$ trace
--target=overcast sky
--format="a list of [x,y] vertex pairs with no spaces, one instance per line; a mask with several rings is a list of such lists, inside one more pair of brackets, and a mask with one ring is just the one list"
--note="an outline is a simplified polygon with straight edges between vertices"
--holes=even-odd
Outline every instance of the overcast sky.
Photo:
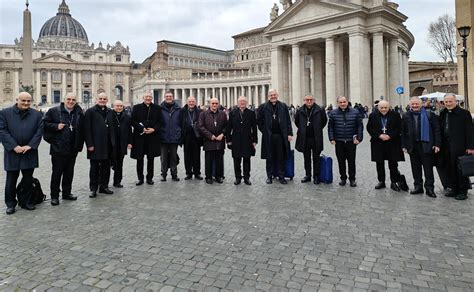
[[[102,41],[104,46],[108,43],[113,44],[118,40],[130,47],[133,61],[141,62],[154,52],[156,45],[156,41],[163,39],[202,45],[224,50],[233,49],[233,40],[231,36],[257,27],[266,26],[269,22],[269,12],[274,3],[280,0],[120,0],[67,0],[72,16],[83,25],[88,35],[89,41],[97,44]],[[399,10],[409,17],[406,23],[408,29],[415,35],[415,44],[411,53],[411,60],[424,61],[435,61],[440,60],[426,41],[428,24],[444,13],[455,15],[455,0],[397,0]],[[0,44],[12,44],[14,39],[22,35],[22,12],[24,8],[24,0],[0,0]],[[33,38],[37,39],[41,27],[47,20],[55,15],[61,0],[30,0],[30,8],[32,12]]]

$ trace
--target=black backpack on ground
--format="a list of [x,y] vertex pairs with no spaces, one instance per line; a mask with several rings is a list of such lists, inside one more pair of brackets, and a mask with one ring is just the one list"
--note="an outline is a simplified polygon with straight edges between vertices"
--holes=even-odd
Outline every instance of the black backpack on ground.
[[23,180],[18,184],[17,188],[17,192],[18,200],[20,205],[25,205],[26,202],[37,205],[38,204],[42,203],[46,199],[46,195],[43,193],[40,182],[37,178],[33,178],[33,182],[31,194],[26,194],[24,190],[23,184],[24,184]]

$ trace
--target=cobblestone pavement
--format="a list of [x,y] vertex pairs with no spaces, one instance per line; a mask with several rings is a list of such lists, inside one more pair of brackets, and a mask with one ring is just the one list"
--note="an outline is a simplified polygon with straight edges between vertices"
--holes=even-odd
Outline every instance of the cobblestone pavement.
[[[252,161],[252,186],[234,186],[230,153],[226,153],[225,173],[227,177],[223,185],[206,185],[203,181],[158,182],[159,161],[156,161],[156,185],[135,187],[135,162],[126,157],[124,187],[111,195],[100,195],[95,199],[88,198],[88,163],[83,152],[78,159],[73,192],[80,197],[76,202],[61,202],[60,206],[52,207],[48,200],[33,211],[19,210],[11,216],[0,214],[0,291],[59,291],[63,290],[86,291],[227,291],[308,291],[325,290],[354,291],[377,290],[404,291],[474,291],[474,267],[473,200],[460,202],[444,197],[437,185],[438,199],[387,190],[375,191],[375,165],[370,160],[368,139],[358,148],[358,188],[341,187],[336,184],[326,185],[300,184],[303,169],[301,153],[296,154],[296,178],[286,186],[277,183],[265,185],[265,162],[256,157]],[[40,162],[42,167],[34,173],[42,182],[44,191],[49,194],[50,161],[47,144],[42,142]],[[403,162],[401,168],[412,184],[408,163]],[[334,157],[334,148],[327,144],[325,153]],[[0,184],[3,190],[6,175],[2,172]],[[179,174],[183,179],[184,167],[182,162],[179,166]]]

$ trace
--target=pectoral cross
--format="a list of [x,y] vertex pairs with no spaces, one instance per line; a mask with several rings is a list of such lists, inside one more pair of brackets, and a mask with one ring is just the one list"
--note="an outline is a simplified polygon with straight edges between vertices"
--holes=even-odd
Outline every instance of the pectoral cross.
[[383,134],[386,134],[387,129],[384,127],[382,130]]
[[311,123],[308,119],[307,124],[307,126],[310,126]]
[[273,114],[273,119],[276,119],[276,114]]
[[217,127],[217,123],[218,122],[214,121],[214,126]]
[[72,132],[74,128],[71,123],[69,126],[70,131]]

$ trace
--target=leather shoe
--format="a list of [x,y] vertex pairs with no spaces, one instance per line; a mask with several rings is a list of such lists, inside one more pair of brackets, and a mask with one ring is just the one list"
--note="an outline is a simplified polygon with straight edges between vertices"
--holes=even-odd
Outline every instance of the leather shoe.
[[113,194],[114,192],[108,188],[103,188],[99,190],[99,193],[109,194]]
[[55,198],[51,199],[51,204],[52,206],[56,206],[59,205],[59,199]]
[[192,175],[186,175],[184,179],[185,180],[191,180],[192,179]]
[[313,180],[313,182],[315,185],[319,185],[321,181],[320,181],[319,177],[315,177]]
[[216,178],[215,181],[220,184],[224,183],[223,182],[223,178]]
[[455,199],[456,200],[465,200],[469,197],[467,197],[467,192],[462,192],[458,194],[454,197]]
[[272,184],[273,183],[273,179],[270,177],[269,176],[266,180],[266,184]]
[[351,180],[350,183],[350,187],[356,187],[357,185],[357,184],[355,180]]
[[[154,181],[151,179],[147,179],[146,182],[148,185],[154,185]],[[165,180],[166,182],[166,177]]]
[[64,200],[68,200],[73,201],[77,200],[77,196],[74,196],[73,194],[69,194],[67,195],[63,195],[62,198]]
[[172,176],[172,181],[173,181],[177,182],[181,180],[176,176]]
[[446,198],[447,197],[455,197],[459,194],[457,192],[451,189],[449,190],[445,193]]
[[301,181],[301,183],[306,183],[311,181],[311,178],[309,176],[305,176]]
[[436,198],[437,197],[434,191],[435,190],[426,190],[426,195],[432,198]]
[[240,185],[241,183],[241,178],[236,178],[235,182],[234,180],[234,185]]
[[15,213],[16,211],[14,207],[9,207],[6,209],[6,213],[7,215],[11,215]]
[[89,194],[89,198],[96,198],[97,196],[97,191],[92,191],[90,195]]
[[199,180],[203,180],[203,177],[200,175],[195,175],[195,179]]
[[395,191],[398,192],[402,191],[401,190],[399,186],[395,183],[391,183],[390,188]]
[[345,186],[346,184],[346,180],[341,180],[339,183],[340,186]]
[[208,184],[213,184],[213,180],[208,178],[204,180],[206,181],[205,182]]
[[244,182],[245,184],[251,186],[249,185],[253,185],[252,184],[248,178],[244,178]]
[[22,205],[21,208],[24,209],[28,210],[32,211],[30,210],[35,210],[36,208],[34,205],[30,204],[24,204],[26,205]]
[[287,184],[287,180],[284,178],[280,178],[279,181],[280,183],[286,185]]
[[[167,181],[166,176],[161,176],[163,177],[159,180],[162,182],[166,182]],[[147,183],[148,183],[148,182],[147,181]]]
[[135,185],[138,186],[139,186],[144,184],[144,181],[143,180],[139,180],[138,183],[137,181]]
[[423,188],[415,188],[414,190],[410,191],[411,196],[412,195],[423,194]]
[[375,187],[376,190],[382,189],[386,188],[386,184],[383,182],[379,182]]
[[123,188],[123,185],[119,183],[115,184],[113,184],[114,187],[119,188]]

